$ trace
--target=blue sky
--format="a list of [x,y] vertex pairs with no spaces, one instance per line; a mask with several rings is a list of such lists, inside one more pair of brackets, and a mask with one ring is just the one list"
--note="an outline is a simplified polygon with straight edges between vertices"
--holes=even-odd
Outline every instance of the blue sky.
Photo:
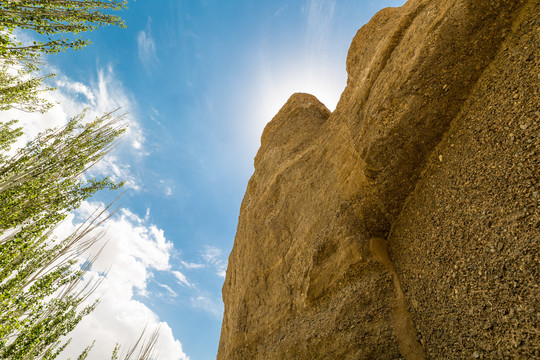
[[[52,82],[59,88],[50,97],[60,103],[43,118],[21,114],[31,135],[46,126],[59,125],[82,108],[90,107],[95,114],[122,106],[129,114],[130,130],[116,151],[95,172],[127,179],[127,191],[119,202],[123,210],[107,226],[111,241],[101,265],[96,263],[96,271],[113,263],[107,290],[116,295],[104,298],[103,309],[78,329],[77,339],[97,337],[97,344],[111,338],[128,341],[146,324],[162,326],[164,359],[214,359],[217,352],[222,316],[221,288],[228,255],[232,247],[241,203],[247,183],[253,171],[253,162],[264,126],[295,91],[312,93],[333,110],[346,83],[345,60],[349,45],[356,31],[383,7],[403,5],[403,0],[365,1],[337,0],[229,0],[140,0],[129,2],[129,9],[122,12],[128,28],[104,28],[84,35],[94,42],[89,48],[50,57],[48,67],[58,75]],[[82,215],[101,202],[108,203],[114,196],[104,193],[83,206]],[[79,217],[72,217],[66,229],[76,224]],[[107,328],[108,318],[115,323]]]

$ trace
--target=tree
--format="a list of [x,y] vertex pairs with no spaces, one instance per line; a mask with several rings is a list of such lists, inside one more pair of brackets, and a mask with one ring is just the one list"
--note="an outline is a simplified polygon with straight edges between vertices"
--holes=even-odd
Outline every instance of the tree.
[[[67,344],[60,344],[60,338],[70,332],[84,316],[92,311],[97,303],[92,304],[79,311],[79,306],[99,283],[89,282],[87,286],[81,287],[82,278],[95,258],[91,259],[82,267],[77,265],[78,256],[90,248],[100,237],[92,232],[105,220],[102,216],[107,209],[90,218],[66,239],[59,240],[52,237],[55,227],[66,217],[68,212],[78,207],[81,202],[100,190],[107,188],[115,190],[123,185],[108,178],[84,180],[82,175],[94,164],[110,151],[126,127],[121,118],[111,113],[83,125],[84,113],[72,119],[65,127],[46,131],[17,152],[13,157],[2,157],[0,161],[0,359],[54,359]],[[11,123],[0,125],[0,148],[7,150],[21,132]]]
[[[110,13],[127,7],[127,1],[113,0],[0,0],[0,110],[7,110],[11,108],[16,108],[26,111],[46,111],[53,105],[38,96],[51,88],[43,87],[44,80],[55,75],[51,74],[43,76],[32,76],[32,72],[39,70],[42,64],[41,55],[46,54],[52,54],[71,48],[77,50],[90,44],[89,39],[75,38],[66,38],[62,35],[67,33],[76,34],[87,31],[92,31],[100,26],[111,25],[125,27],[123,20],[118,16]],[[18,40],[14,34],[14,30],[24,30],[32,32],[35,39],[30,43],[24,44]]]
[[[0,124],[0,359],[55,359],[70,342],[62,340],[81,320],[95,308],[97,301],[79,309],[100,282],[84,280],[84,276],[100,252],[82,264],[78,264],[80,254],[92,247],[101,236],[94,231],[111,215],[106,209],[93,215],[65,239],[57,239],[52,235],[59,223],[84,200],[103,189],[117,190],[124,184],[107,178],[85,178],[88,169],[103,158],[114,146],[127,126],[111,112],[85,125],[84,113],[75,117],[65,127],[45,131],[10,158],[7,154],[11,146],[22,133],[21,128],[16,128],[16,120]],[[0,0],[0,111],[14,108],[25,111],[47,111],[52,105],[39,96],[52,88],[43,86],[45,80],[54,75],[34,76],[43,63],[42,55],[55,53],[71,48],[76,50],[88,45],[90,41],[79,38],[65,38],[63,34],[91,31],[99,26],[114,25],[125,26],[122,20],[110,12],[126,8],[127,1],[109,0]],[[124,359],[130,359],[137,351],[139,359],[155,358],[156,332],[144,340],[145,331],[134,346],[128,349]],[[33,31],[35,40],[26,44],[20,43],[14,34],[17,29]],[[80,353],[79,359],[85,359],[93,348],[93,343]],[[118,344],[112,354],[112,359],[118,359],[120,348]]]
[[[0,5],[0,27],[2,31],[0,37],[0,55],[5,59],[19,59],[34,58],[41,53],[55,53],[70,48],[79,49],[91,43],[81,38],[71,39],[60,37],[52,38],[53,35],[68,33],[77,34],[87,31],[91,31],[100,26],[109,25],[117,25],[126,27],[121,18],[108,12],[122,9],[127,7],[127,1],[109,0],[1,0]],[[22,29],[31,30],[40,35],[45,35],[47,39],[37,40],[29,44],[23,44],[14,40],[12,32],[16,29]]]

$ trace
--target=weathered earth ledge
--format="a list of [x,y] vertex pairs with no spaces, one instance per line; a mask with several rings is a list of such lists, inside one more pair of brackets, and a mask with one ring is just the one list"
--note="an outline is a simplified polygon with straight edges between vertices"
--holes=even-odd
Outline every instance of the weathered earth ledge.
[[540,93],[540,3],[536,0],[410,0],[402,7],[382,10],[356,34],[347,57],[348,84],[333,114],[313,96],[295,93],[265,129],[252,176],[241,207],[238,228],[223,290],[225,309],[218,359],[471,359],[540,358],[538,267],[540,148],[539,143]]

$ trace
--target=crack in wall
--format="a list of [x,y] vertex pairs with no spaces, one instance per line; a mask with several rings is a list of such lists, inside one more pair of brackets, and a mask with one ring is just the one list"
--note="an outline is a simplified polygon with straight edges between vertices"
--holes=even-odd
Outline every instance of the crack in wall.
[[417,331],[413,322],[412,317],[408,310],[408,305],[396,272],[387,250],[387,242],[384,238],[372,237],[369,241],[369,250],[376,260],[382,264],[391,275],[396,293],[392,306],[392,326],[401,354],[408,360],[422,360],[426,358],[423,348],[418,339]]

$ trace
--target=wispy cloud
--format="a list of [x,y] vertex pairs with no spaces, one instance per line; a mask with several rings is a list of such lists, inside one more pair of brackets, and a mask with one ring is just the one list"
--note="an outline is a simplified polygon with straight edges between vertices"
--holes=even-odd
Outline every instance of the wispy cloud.
[[334,20],[335,9],[336,5],[336,0],[307,0],[306,6],[307,12],[307,39],[306,43],[308,48],[307,50],[310,61],[316,61],[321,55],[327,52],[326,46],[330,43],[328,40],[332,33],[331,31]]
[[182,261],[181,260],[181,265],[182,263],[183,267],[189,270],[196,269],[200,269],[205,268],[206,265],[205,264],[197,263],[193,263]]
[[165,196],[171,196],[173,193],[173,189],[175,188],[174,181],[172,180],[162,180],[164,179],[160,180],[159,181],[160,186],[163,190],[163,194],[164,192]]
[[160,115],[159,111],[152,106],[151,107],[151,111],[149,115],[150,119],[160,125],[161,125],[161,122],[157,119],[159,119]]
[[198,309],[202,310],[213,317],[218,318],[222,315],[223,311],[222,306],[211,298],[207,296],[203,295],[199,295],[191,298],[191,303],[192,307]]
[[184,285],[188,287],[193,287],[193,286],[188,280],[186,276],[182,273],[178,271],[172,271],[172,273],[176,278],[178,280],[179,284]]
[[274,16],[276,17],[278,16],[289,7],[289,4],[287,4],[281,7],[277,10],[275,11]]
[[203,252],[202,257],[207,264],[211,265],[215,268],[217,275],[224,278],[226,274],[226,270],[227,266],[226,262],[224,258],[223,252],[221,249],[211,246],[206,246]]
[[137,36],[138,51],[138,55],[140,60],[148,71],[155,64],[159,62],[158,58],[156,54],[156,44],[151,32],[151,18],[148,18],[147,24],[144,30],[140,31]]
[[157,283],[157,285],[163,288],[167,291],[168,295],[172,297],[177,297],[178,295],[172,288],[165,284]]

